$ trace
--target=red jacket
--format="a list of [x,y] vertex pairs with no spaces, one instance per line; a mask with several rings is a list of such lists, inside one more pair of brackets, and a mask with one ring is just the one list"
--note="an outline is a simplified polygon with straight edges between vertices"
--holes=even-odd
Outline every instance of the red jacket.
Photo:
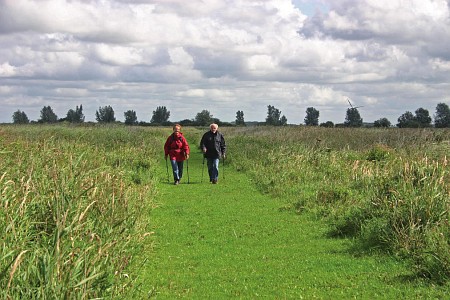
[[167,139],[164,146],[165,155],[169,155],[170,160],[183,161],[185,160],[187,155],[189,155],[190,151],[190,149],[187,141],[181,132],[177,132],[172,134],[167,138]]

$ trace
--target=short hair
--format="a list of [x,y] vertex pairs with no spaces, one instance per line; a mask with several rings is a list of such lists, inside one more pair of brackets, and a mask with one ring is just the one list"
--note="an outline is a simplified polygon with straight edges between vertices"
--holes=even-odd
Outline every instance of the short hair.
[[218,126],[216,123],[212,123],[211,125],[210,123],[210,128],[215,127],[217,130]]
[[181,131],[181,125],[180,124],[176,124],[174,125],[173,126],[173,130],[179,129],[177,130],[180,131]]

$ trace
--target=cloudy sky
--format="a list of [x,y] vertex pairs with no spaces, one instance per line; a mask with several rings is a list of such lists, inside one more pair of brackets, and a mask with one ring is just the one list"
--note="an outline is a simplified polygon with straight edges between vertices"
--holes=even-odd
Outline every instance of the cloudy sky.
[[408,111],[414,112],[421,107],[428,109],[432,117],[438,103],[450,103],[450,0],[174,0],[0,0],[0,122],[12,122],[12,114],[18,110],[24,111],[31,120],[38,120],[43,106],[51,106],[59,118],[65,117],[67,111],[81,105],[87,121],[95,121],[95,112],[101,107],[109,105],[113,108],[117,119],[123,121],[125,110],[135,110],[139,121],[149,122],[156,107],[165,105],[171,113],[170,121],[192,119],[204,108],[221,121],[235,121],[237,110],[243,110],[245,121],[265,121],[268,105],[274,105],[293,124],[303,123],[307,107],[313,107],[320,111],[320,122],[344,122],[349,99],[357,107],[365,123],[386,117],[395,125],[399,116]]

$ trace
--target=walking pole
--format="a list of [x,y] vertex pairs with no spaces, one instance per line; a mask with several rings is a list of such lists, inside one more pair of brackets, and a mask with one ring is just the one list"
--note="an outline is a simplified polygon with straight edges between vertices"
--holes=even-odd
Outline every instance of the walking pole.
[[203,179],[204,169],[205,160],[205,156],[203,156],[203,161],[202,172],[202,176],[201,183],[203,183]]
[[222,159],[222,165],[223,169],[222,173],[223,175],[223,179],[225,179],[225,173],[224,175],[225,165],[225,156],[223,156]]
[[166,165],[167,179],[168,184],[170,181],[169,176],[169,172],[168,167],[167,156],[165,159]]
[[189,170],[189,159],[185,160],[187,161],[187,169],[188,181],[188,185],[190,183]]

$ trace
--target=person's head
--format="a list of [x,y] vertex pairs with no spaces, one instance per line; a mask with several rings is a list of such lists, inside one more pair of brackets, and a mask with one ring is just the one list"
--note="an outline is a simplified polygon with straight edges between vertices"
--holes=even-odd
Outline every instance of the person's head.
[[210,129],[212,133],[213,131],[213,133],[217,132],[218,126],[217,124],[213,123],[210,125]]
[[173,127],[173,133],[178,135],[179,133],[180,135],[181,129],[181,125],[177,124],[176,123]]

